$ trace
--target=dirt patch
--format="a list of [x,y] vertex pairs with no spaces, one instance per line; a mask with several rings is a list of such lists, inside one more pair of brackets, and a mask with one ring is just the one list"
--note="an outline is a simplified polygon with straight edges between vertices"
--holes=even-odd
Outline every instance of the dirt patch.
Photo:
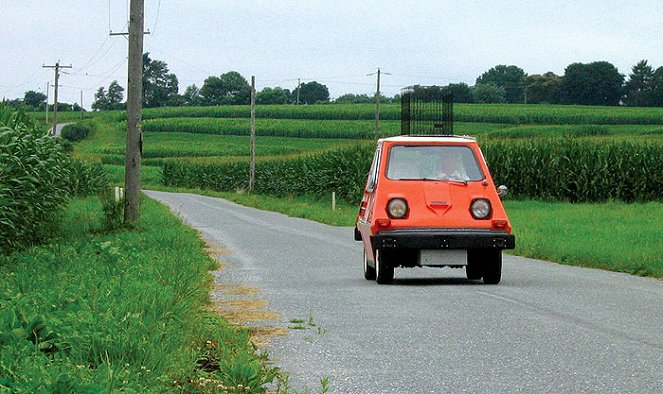
[[216,283],[212,286],[214,292],[226,295],[231,295],[251,297],[255,297],[259,292],[258,288],[243,285],[229,284],[220,284]]
[[[268,346],[271,337],[287,335],[287,329],[281,326],[271,325],[259,325],[262,323],[278,321],[281,316],[277,313],[267,310],[268,301],[257,299],[260,289],[239,284],[227,284],[213,283],[212,288],[212,310],[234,324],[248,330],[251,335],[251,341],[258,347]],[[221,248],[207,240],[201,235],[206,244],[206,250],[209,256],[219,263],[219,270],[228,268],[221,260],[221,256],[230,253],[227,249]],[[220,298],[231,298],[229,299],[218,299]]]

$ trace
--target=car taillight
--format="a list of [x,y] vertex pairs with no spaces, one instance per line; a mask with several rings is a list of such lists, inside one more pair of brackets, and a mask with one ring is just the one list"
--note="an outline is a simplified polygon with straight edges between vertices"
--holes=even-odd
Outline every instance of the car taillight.
[[390,200],[387,206],[387,212],[390,218],[398,219],[406,217],[408,213],[408,206],[406,200],[398,198],[395,198]]
[[488,199],[476,199],[472,201],[470,208],[471,215],[476,219],[486,219],[490,217],[491,211],[491,205]]

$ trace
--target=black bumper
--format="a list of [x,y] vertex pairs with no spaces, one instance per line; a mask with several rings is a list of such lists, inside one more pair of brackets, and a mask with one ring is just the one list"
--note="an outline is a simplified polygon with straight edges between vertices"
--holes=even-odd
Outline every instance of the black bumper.
[[400,229],[388,231],[380,232],[373,237],[373,246],[377,249],[398,249],[402,248],[415,249],[513,249],[515,246],[515,236],[502,231],[498,231],[483,229]]

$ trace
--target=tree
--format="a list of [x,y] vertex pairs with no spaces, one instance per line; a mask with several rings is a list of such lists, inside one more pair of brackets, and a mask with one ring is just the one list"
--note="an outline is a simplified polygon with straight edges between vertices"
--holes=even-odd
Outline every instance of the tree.
[[629,75],[629,79],[624,86],[624,91],[625,95],[624,100],[626,105],[644,107],[653,105],[653,90],[652,81],[654,77],[654,71],[652,67],[648,65],[647,60],[642,60],[632,67],[632,71]]
[[24,104],[29,106],[36,110],[44,106],[45,101],[46,103],[46,95],[42,93],[30,90],[30,91],[25,92],[23,102]]
[[467,84],[460,82],[462,83],[453,83],[449,84],[446,88],[452,93],[453,97],[453,103],[472,103],[473,101],[471,89]]
[[124,109],[125,106],[122,104],[124,88],[121,87],[115,79],[109,86],[107,91],[102,87],[99,88],[95,94],[95,99],[92,105],[92,109],[97,110],[111,110]]
[[204,99],[205,105],[229,105],[250,104],[250,96],[251,88],[246,79],[235,71],[230,71],[218,77],[212,76],[208,77],[200,90],[200,94]]
[[562,79],[561,89],[562,91],[562,100],[566,103],[571,104],[594,105],[618,105],[622,96],[624,76],[618,72],[617,68],[609,62],[602,61],[585,64],[581,63],[574,63],[568,66]]
[[505,93],[505,98],[507,103],[524,103],[524,91],[523,80],[526,76],[524,70],[514,65],[507,66],[505,65],[497,65],[481,75],[476,81],[476,85],[492,83],[496,86],[504,89]]
[[562,78],[552,72],[548,72],[542,75],[538,74],[525,77],[524,82],[526,103],[537,104],[542,103],[555,104],[560,102]]
[[300,84],[299,91],[299,103],[312,104],[319,102],[329,102],[330,97],[328,88],[326,86],[315,81]]
[[108,101],[108,97],[104,87],[99,87],[97,91],[94,96],[95,99],[91,106],[92,109],[100,111],[109,109],[110,106]]
[[170,73],[166,63],[159,60],[154,60],[149,57],[149,53],[143,53],[143,107],[159,107],[169,105],[170,101],[174,99],[178,93],[178,80],[175,74]]
[[280,87],[270,88],[271,87],[266,87],[256,94],[256,103],[261,105],[274,104],[287,104],[289,99],[290,93],[287,89],[284,89]]
[[108,101],[111,107],[113,107],[117,104],[121,103],[124,98],[123,96],[124,88],[120,86],[115,79],[109,86],[107,91],[107,95]]
[[186,87],[185,91],[181,97],[182,101],[182,105],[187,106],[197,106],[202,105],[203,98],[200,94],[200,89],[194,84]]
[[[356,95],[352,93],[348,93],[338,97],[333,101],[340,104],[355,103],[371,103],[375,102],[375,98],[369,96],[365,94],[360,94]],[[381,102],[385,102],[388,100],[381,95],[380,99]]]
[[652,87],[651,98],[651,102],[653,106],[663,107],[663,67],[658,67],[654,73],[651,82]]
[[506,103],[506,96],[505,89],[492,83],[479,83],[471,88],[473,102],[478,103]]

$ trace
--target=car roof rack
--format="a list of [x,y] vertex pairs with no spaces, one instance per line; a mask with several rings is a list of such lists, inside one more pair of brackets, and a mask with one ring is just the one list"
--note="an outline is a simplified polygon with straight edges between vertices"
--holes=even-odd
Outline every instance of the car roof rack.
[[447,87],[414,85],[406,87],[401,90],[401,134],[415,136],[415,135],[428,136],[453,136],[453,95],[451,90]]

